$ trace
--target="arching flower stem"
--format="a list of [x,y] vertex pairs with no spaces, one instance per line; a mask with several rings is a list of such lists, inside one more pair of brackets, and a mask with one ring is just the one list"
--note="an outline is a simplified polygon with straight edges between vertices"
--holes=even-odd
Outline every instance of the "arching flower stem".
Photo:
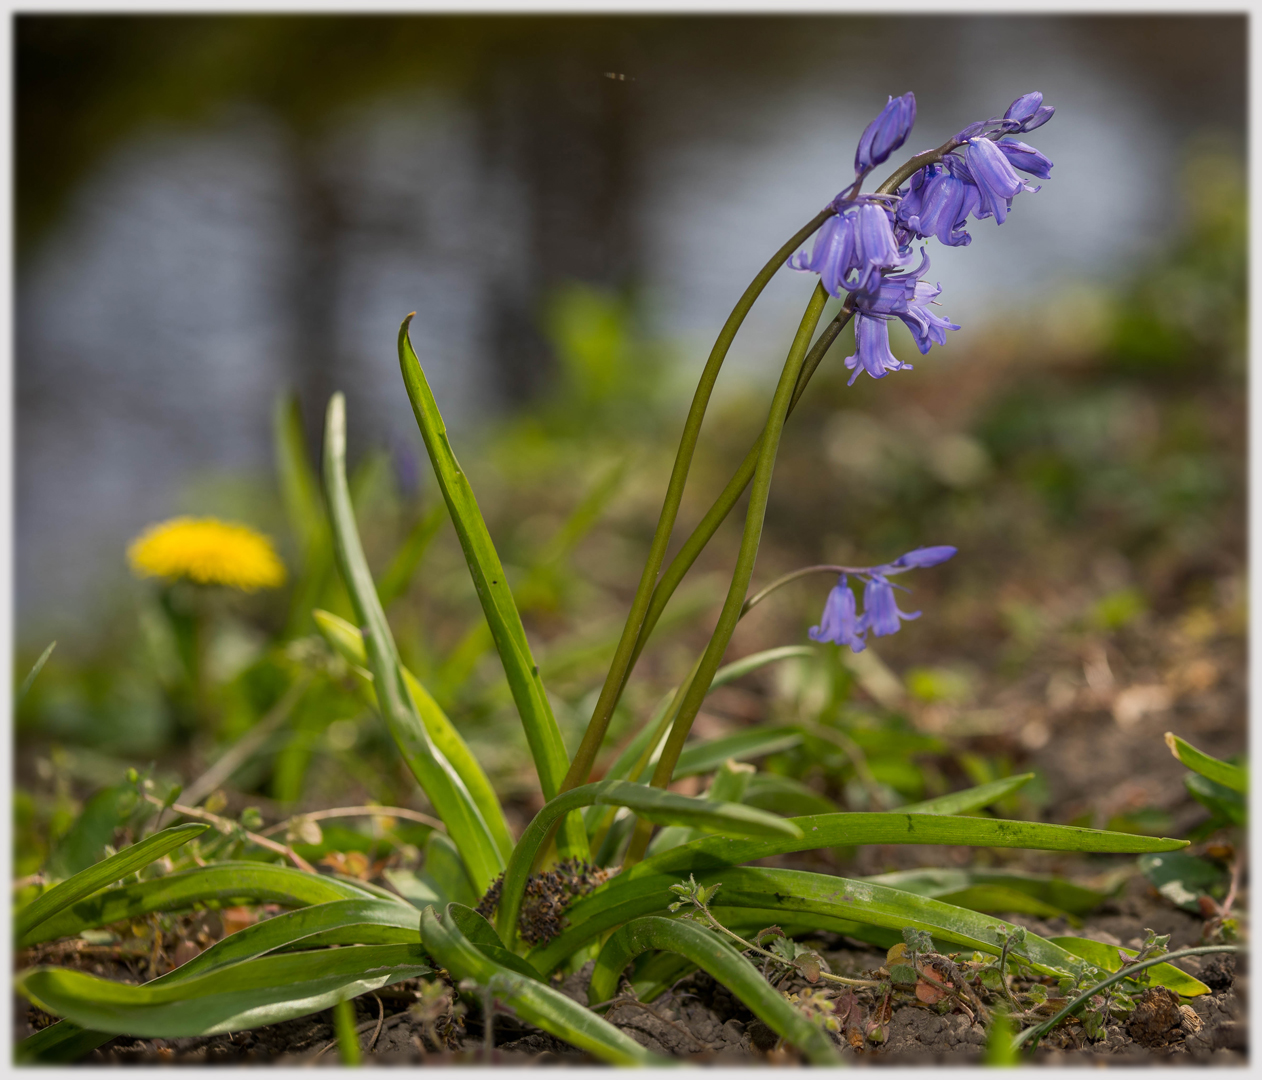
[[697,387],[685,424],[663,505],[645,566],[615,654],[583,738],[559,790],[563,792],[586,783],[629,672],[635,648],[674,526],[705,412],[722,364],[741,324],[770,279],[785,263],[789,256],[834,213],[827,207],[813,218],[776,252],[746,289],[729,316],[712,349]]
[[[678,758],[690,729],[729,642],[741,612],[755,565],[781,433],[788,414],[788,408],[813,336],[829,295],[821,284],[817,284],[805,311],[787,358],[768,414],[751,488],[746,520],[732,581],[715,629],[707,646],[700,666],[690,684],[662,751],[651,782],[654,787],[665,788],[671,780]],[[624,866],[642,857],[652,830],[651,823],[641,820],[637,825]]]

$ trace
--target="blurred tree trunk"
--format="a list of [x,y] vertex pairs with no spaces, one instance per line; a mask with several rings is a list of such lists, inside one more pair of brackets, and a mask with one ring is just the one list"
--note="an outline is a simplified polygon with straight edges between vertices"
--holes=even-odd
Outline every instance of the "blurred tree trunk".
[[494,278],[490,359],[504,401],[511,406],[527,400],[541,390],[551,375],[551,351],[542,329],[544,306],[555,287],[574,280],[615,291],[629,287],[640,264],[633,218],[636,179],[631,172],[634,120],[634,81],[609,78],[605,72],[622,73],[609,58],[623,52],[617,41],[610,49],[603,33],[579,41],[590,47],[575,49],[573,40],[506,62],[481,99],[483,157],[491,170],[502,170],[519,179],[525,216],[523,262],[530,272],[506,265]]
[[293,253],[289,276],[289,308],[292,320],[289,382],[298,392],[308,446],[317,457],[322,443],[324,409],[333,391],[351,389],[339,384],[338,320],[340,283],[340,243],[346,222],[334,181],[322,159],[323,135],[319,129],[291,130],[288,146],[289,191],[293,200],[290,212],[293,223]]

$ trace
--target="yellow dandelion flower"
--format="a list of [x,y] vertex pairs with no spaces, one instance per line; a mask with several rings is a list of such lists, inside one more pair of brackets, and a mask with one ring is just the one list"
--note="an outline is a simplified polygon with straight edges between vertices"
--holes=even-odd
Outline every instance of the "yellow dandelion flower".
[[212,518],[179,517],[153,525],[134,540],[128,549],[128,560],[137,576],[184,577],[200,584],[219,584],[249,592],[261,588],[278,587],[286,578],[285,568],[268,538],[245,525],[228,523]]

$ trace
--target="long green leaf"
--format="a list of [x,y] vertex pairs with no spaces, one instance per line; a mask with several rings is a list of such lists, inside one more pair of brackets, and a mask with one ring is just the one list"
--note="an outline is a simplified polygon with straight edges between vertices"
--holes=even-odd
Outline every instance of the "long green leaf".
[[[1137,955],[1137,951],[1078,937],[1055,937],[1050,939],[1054,943],[1089,962],[1103,971],[1111,973],[1121,970],[1119,951],[1132,958]],[[1148,969],[1150,981],[1168,988],[1185,997],[1192,997],[1210,993],[1210,988],[1204,983],[1169,963],[1162,963]]]
[[312,875],[294,868],[245,861],[219,863],[101,892],[74,904],[29,930],[18,942],[23,947],[153,912],[181,910],[206,901],[229,902],[277,903],[295,907],[346,899],[366,899],[370,893],[328,877]]
[[88,1030],[68,1020],[60,1020],[32,1034],[14,1047],[14,1060],[16,1064],[41,1064],[48,1065],[73,1063],[114,1037],[111,1033]]
[[[332,901],[288,912],[230,934],[193,959],[144,985],[151,987],[194,977],[283,948],[332,944],[351,945],[419,942],[419,912],[404,905],[377,900],[360,899]],[[72,1021],[63,1020],[32,1035],[14,1049],[19,1061],[72,1062],[114,1037],[110,1032],[85,1031]],[[393,932],[384,941],[382,931]]]
[[1242,795],[1248,793],[1248,775],[1245,769],[1220,760],[1204,753],[1173,733],[1167,731],[1165,740],[1173,755],[1184,765],[1195,772]]
[[825,1033],[796,1009],[766,981],[755,967],[717,933],[690,922],[657,917],[645,917],[625,925],[607,942],[597,959],[588,990],[589,1003],[593,1005],[615,998],[621,973],[635,957],[650,949],[660,949],[681,955],[705,970],[773,1030],[801,1050],[813,1065],[839,1065],[841,1061],[837,1049]]
[[336,932],[343,933],[343,944],[372,944],[376,942],[360,939],[380,927],[410,932],[412,942],[419,941],[419,913],[408,905],[373,899],[349,899],[316,904],[279,915],[232,933],[183,965],[146,984],[150,986],[195,977],[226,966],[261,956],[278,949],[311,942],[315,936]]
[[710,772],[730,758],[741,761],[764,756],[800,745],[803,737],[801,731],[792,727],[752,727],[733,735],[687,746],[680,754],[673,775],[674,779]]
[[[410,401],[455,529],[522,722],[545,799],[551,799],[557,792],[570,764],[562,737],[543,686],[507,579],[470,485],[453,452],[442,417],[408,336],[411,315],[400,326],[398,345],[401,370]],[[577,857],[588,856],[587,838],[580,819],[576,817],[562,828],[557,847],[564,854]]]
[[958,894],[977,887],[996,886],[1006,890],[1020,892],[1045,904],[1059,912],[1078,916],[1092,911],[1108,897],[1107,893],[1084,887],[1058,877],[1008,871],[932,868],[925,868],[867,877],[863,880],[967,906],[971,906],[958,898]]
[[286,517],[299,550],[299,568],[292,588],[286,635],[295,635],[307,631],[312,610],[320,600],[333,566],[333,552],[329,525],[320,494],[318,480],[309,460],[298,399],[295,394],[279,395],[273,409],[273,442],[276,473]]
[[48,937],[31,938],[32,932],[72,905],[128,875],[145,867],[164,855],[204,832],[210,826],[202,824],[188,824],[161,831],[76,874],[43,893],[16,914],[14,932],[19,944],[23,946]]
[[[511,853],[514,842],[504,817],[501,805],[487,776],[463,739],[437,702],[406,667],[401,666],[403,679],[414,706],[436,747],[456,771],[482,815],[505,861]],[[374,675],[365,669],[368,659],[362,635],[357,627],[329,612],[317,609],[313,613],[316,624],[325,640],[360,674],[371,682]]]
[[643,878],[668,874],[672,882],[688,875],[777,855],[832,846],[915,843],[1123,853],[1174,850],[1187,846],[1187,842],[1065,826],[981,818],[887,813],[840,813],[787,819],[802,829],[803,839],[750,840],[711,835],[644,860],[573,904],[566,912],[570,927],[557,938],[529,954],[531,963],[545,973],[592,935],[582,930],[584,922],[600,911],[628,902],[627,914],[603,927],[607,928],[656,908],[639,909],[629,902],[641,895],[636,883]]
[[39,967],[18,974],[15,988],[39,1007],[90,1030],[148,1038],[172,1038],[214,1034],[262,1026],[320,1011],[338,1002],[404,980],[432,973],[425,951],[418,945],[371,945],[262,957],[198,976],[159,985],[131,986],[70,969]]
[[471,907],[453,902],[446,907],[448,917],[452,919],[456,928],[480,951],[495,963],[537,981],[542,981],[542,977],[524,959],[505,948],[494,928],[487,919]]
[[[997,954],[1004,935],[1016,928],[998,919],[936,900],[861,881],[799,871],[731,866],[694,875],[700,885],[722,884],[717,902],[729,908],[752,908],[779,913],[779,919],[812,920],[825,929],[823,920],[834,919],[867,924],[898,931],[910,926],[929,932],[940,942]],[[526,958],[538,971],[549,971],[557,959],[602,932],[639,916],[664,912],[675,898],[669,887],[679,880],[677,875],[658,874],[649,879],[636,879],[629,888],[604,896],[605,905],[579,923],[571,917],[571,928]],[[1083,962],[1067,951],[1029,933],[1020,951],[1035,968],[1048,975],[1055,969],[1078,970]]]
[[750,780],[748,789],[742,801],[749,805],[785,816],[795,816],[839,812],[840,808],[829,799],[815,791],[805,784],[790,777],[760,771]]
[[24,699],[34,681],[50,657],[57,643],[55,639],[46,647],[23,680],[16,696],[16,703],[21,703]]
[[932,799],[900,807],[901,812],[938,815],[956,815],[983,808],[996,802],[1023,786],[1034,777],[1035,773],[1025,773],[995,781]]
[[[666,733],[662,722],[679,687],[675,687],[662,697],[650,718],[620,753],[604,774],[604,779],[639,779],[639,773],[631,777],[635,764],[645,755],[645,749],[656,733],[659,750]],[[806,646],[785,646],[753,654],[720,668],[711,684],[710,691],[771,663],[812,654],[816,650]],[[588,831],[594,835],[598,827],[608,829],[611,819],[606,811],[590,810],[583,815]],[[656,757],[649,755],[645,760],[646,767],[654,763]]]
[[517,921],[527,879],[536,857],[554,822],[576,809],[590,805],[627,807],[642,819],[665,825],[686,825],[711,833],[719,832],[742,836],[794,836],[797,826],[765,812],[738,804],[697,799],[636,783],[614,780],[584,785],[556,797],[545,804],[524,832],[505,872],[498,905],[497,931],[511,949],[517,941]]
[[402,755],[455,842],[477,888],[484,891],[505,864],[492,831],[460,776],[436,745],[413,704],[402,674],[401,662],[362,549],[347,486],[345,466],[346,440],[345,401],[340,392],[330,399],[326,421],[324,456],[324,478],[339,565],[358,618],[364,628],[364,639],[380,711]]
[[466,938],[451,915],[454,904],[442,920],[432,906],[425,908],[421,917],[421,930],[426,949],[437,963],[449,971],[456,981],[468,978],[490,988],[498,999],[510,1005],[522,1019],[611,1064],[626,1065],[665,1064],[663,1060],[653,1055],[609,1023],[550,986],[496,963]]
[[[746,798],[746,793],[755,771],[754,766],[728,759],[716,772],[713,781],[703,797],[708,801],[717,802],[755,804]],[[702,834],[698,830],[685,826],[673,825],[662,829],[654,838],[648,850],[651,855],[699,838]],[[775,808],[756,806],[756,808],[779,813]]]

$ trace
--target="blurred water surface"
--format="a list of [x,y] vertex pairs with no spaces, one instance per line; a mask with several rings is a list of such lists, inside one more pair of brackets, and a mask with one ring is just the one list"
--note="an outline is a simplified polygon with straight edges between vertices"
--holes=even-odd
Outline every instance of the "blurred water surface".
[[[216,476],[266,475],[271,463],[270,409],[278,391],[296,385],[312,426],[331,388],[349,393],[352,446],[415,440],[415,426],[399,383],[394,338],[401,317],[414,309],[413,338],[449,420],[469,440],[476,424],[528,402],[548,380],[549,354],[538,316],[551,288],[569,279],[632,292],[648,333],[671,343],[679,387],[685,394],[730,306],[769,253],[848,182],[857,135],[890,94],[916,91],[920,115],[907,150],[922,150],[1034,88],[1059,109],[1053,122],[1029,138],[1057,164],[1038,195],[1023,195],[1002,233],[981,222],[967,251],[931,245],[944,310],[966,329],[924,363],[968,363],[968,337],[995,323],[1015,323],[1134,269],[1171,234],[1181,155],[1207,134],[1243,146],[1245,34],[1238,18],[844,18],[519,20],[513,61],[455,79],[425,73],[325,109],[307,126],[247,93],[228,93],[194,118],[156,117],[126,128],[66,190],[22,252],[17,281],[17,594],[19,639],[72,632],[125,581],[124,543],[149,521],[179,511],[251,512],[267,527],[275,508],[242,506]],[[786,271],[772,283],[734,348],[726,388],[773,378],[812,280]],[[18,112],[40,109],[40,82],[19,82]],[[48,43],[27,65],[50,62]],[[422,17],[394,21],[415,33]]]

